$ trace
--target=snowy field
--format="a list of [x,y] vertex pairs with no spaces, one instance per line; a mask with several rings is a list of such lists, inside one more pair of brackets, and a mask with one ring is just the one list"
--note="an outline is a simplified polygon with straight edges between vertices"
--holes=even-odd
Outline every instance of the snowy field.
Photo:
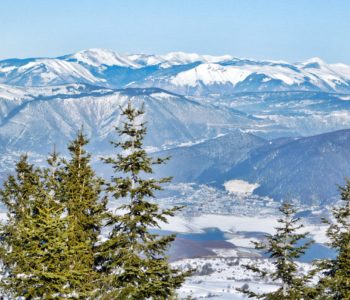
[[[253,273],[245,269],[243,265],[250,264],[259,264],[263,269],[271,270],[273,267],[270,261],[266,259],[227,257],[218,257],[214,258],[188,259],[176,262],[172,265],[182,268],[190,268],[195,269],[194,275],[186,281],[183,287],[179,291],[180,298],[184,298],[190,296],[196,299],[229,299],[233,300],[240,299],[248,299],[235,289],[245,286],[257,292],[265,292],[272,291],[278,288],[278,284],[271,282],[262,280]],[[310,265],[299,263],[299,270],[302,273],[310,269]]]
[[[208,228],[215,228],[235,236],[230,241],[238,246],[246,247],[250,244],[251,238],[244,238],[242,234],[249,232],[265,233],[270,234],[274,233],[274,229],[277,225],[278,216],[260,217],[227,215],[208,214],[194,217],[189,217],[177,216],[170,218],[168,223],[161,223],[161,230],[178,232],[179,233],[192,233],[194,232],[199,233]],[[319,243],[323,243],[327,242],[326,233],[327,226],[320,224],[309,224],[306,219],[304,222],[304,229],[309,232],[314,240]]]

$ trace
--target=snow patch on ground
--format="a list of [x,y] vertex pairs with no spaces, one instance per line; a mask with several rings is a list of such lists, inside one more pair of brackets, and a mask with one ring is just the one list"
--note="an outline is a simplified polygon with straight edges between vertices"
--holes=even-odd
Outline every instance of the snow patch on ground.
[[254,190],[260,186],[260,184],[256,183],[250,183],[243,180],[231,180],[224,183],[225,190],[231,193],[242,194],[252,194]]

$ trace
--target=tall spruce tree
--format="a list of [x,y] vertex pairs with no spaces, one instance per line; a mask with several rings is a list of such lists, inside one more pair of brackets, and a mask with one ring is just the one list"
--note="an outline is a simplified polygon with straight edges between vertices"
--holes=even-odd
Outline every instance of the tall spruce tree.
[[1,225],[1,234],[0,247],[1,260],[3,267],[3,271],[1,284],[4,295],[20,295],[21,291],[24,293],[26,288],[23,283],[21,276],[30,270],[30,265],[26,262],[30,261],[22,253],[23,241],[28,238],[28,234],[24,229],[25,225],[30,217],[32,209],[31,203],[37,195],[37,186],[41,185],[40,178],[40,172],[32,165],[28,163],[27,156],[23,155],[16,165],[15,171],[15,175],[10,175],[4,183],[0,193],[1,201],[7,209],[7,222]]
[[317,287],[319,292],[319,299],[333,299],[337,300],[344,299],[350,299],[350,180],[347,180],[345,187],[340,187],[341,195],[341,199],[344,204],[333,208],[333,213],[334,221],[323,220],[329,225],[327,232],[327,235],[330,241],[329,246],[338,252],[335,259],[324,260],[318,263],[319,268],[322,270],[324,276],[320,280]]
[[275,228],[277,233],[266,236],[266,243],[254,242],[256,249],[265,251],[272,260],[274,266],[274,270],[270,272],[261,268],[256,265],[245,265],[247,269],[257,274],[263,279],[267,278],[281,284],[280,288],[273,292],[264,293],[258,294],[246,288],[237,289],[250,298],[266,299],[273,300],[282,300],[312,299],[311,293],[312,289],[308,287],[309,275],[299,275],[297,265],[295,260],[305,253],[312,242],[310,241],[300,244],[303,240],[307,238],[308,233],[300,233],[300,229],[304,226],[300,223],[300,219],[295,217],[296,211],[290,203],[283,203],[279,209],[282,215],[278,220],[279,226]]
[[71,287],[74,291],[75,296],[80,299],[90,297],[92,297],[98,288],[100,275],[95,266],[95,258],[96,244],[100,235],[104,220],[106,217],[107,208],[106,210],[107,199],[101,196],[103,180],[96,176],[90,164],[91,157],[84,148],[89,143],[81,129],[74,140],[69,144],[68,148],[70,155],[70,160],[63,160],[63,167],[61,171],[61,200],[66,209],[67,229],[68,257],[71,268],[78,277],[77,280],[70,282]]
[[5,294],[12,298],[22,297],[26,299],[55,299],[62,298],[70,293],[67,285],[71,276],[67,258],[66,233],[65,219],[61,217],[65,209],[56,199],[55,158],[49,160],[51,168],[43,170],[34,167],[27,162],[27,157],[23,155],[16,167],[16,176],[10,176],[0,192],[1,200],[8,209],[8,219],[1,229],[1,258],[5,272],[1,282]]
[[154,159],[147,154],[142,143],[146,133],[146,127],[142,119],[144,112],[143,107],[139,109],[133,107],[129,101],[126,108],[121,110],[125,121],[117,131],[121,138],[121,142],[111,142],[115,147],[122,150],[113,158],[108,158],[104,161],[111,165],[115,172],[108,189],[114,199],[118,201],[122,198],[127,200],[127,204],[121,205],[116,213],[111,213],[108,224],[111,228],[111,232],[107,240],[100,247],[100,264],[106,275],[104,287],[101,291],[101,299],[170,299],[175,296],[175,289],[180,287],[188,274],[173,268],[169,265],[165,252],[175,237],[174,235],[160,236],[150,231],[150,227],[157,227],[160,222],[166,222],[168,216],[173,216],[179,207],[161,210],[157,204],[147,199],[156,197],[154,192],[162,189],[161,184],[169,182],[171,178],[155,179],[149,176],[153,173],[152,166],[165,163],[165,159]]
[[55,150],[50,156],[48,160],[49,167],[40,169],[28,163],[27,157],[23,156],[17,164],[15,176],[10,176],[0,191],[1,200],[8,209],[8,221],[1,226],[0,254],[4,269],[4,276],[1,281],[4,292],[11,298],[22,297],[29,299],[95,299],[101,280],[101,274],[95,263],[96,246],[106,214],[106,198],[101,197],[102,180],[96,176],[90,165],[90,155],[83,149],[88,141],[80,130],[75,140],[69,144],[70,160],[60,160]]

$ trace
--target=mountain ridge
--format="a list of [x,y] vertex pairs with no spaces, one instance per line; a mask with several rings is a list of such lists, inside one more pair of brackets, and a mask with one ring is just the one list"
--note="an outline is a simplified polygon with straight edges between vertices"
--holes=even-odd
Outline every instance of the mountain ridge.
[[144,87],[159,87],[179,94],[200,96],[218,93],[229,94],[234,92],[265,91],[282,91],[293,90],[339,92],[350,93],[350,66],[341,63],[333,64],[328,64],[319,58],[312,58],[303,62],[291,63],[281,61],[242,59],[227,55],[220,56],[202,55],[193,53],[173,52],[164,55],[140,54],[131,54],[123,55],[111,50],[101,49],[89,49],[53,58],[42,58],[8,59],[0,61],[0,83],[23,86],[41,86],[76,83],[91,84],[109,88]]

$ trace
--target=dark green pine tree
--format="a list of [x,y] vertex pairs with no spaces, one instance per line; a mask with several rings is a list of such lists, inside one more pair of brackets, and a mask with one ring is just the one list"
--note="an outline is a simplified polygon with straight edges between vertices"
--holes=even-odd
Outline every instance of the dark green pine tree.
[[66,209],[68,244],[68,257],[71,268],[78,277],[70,283],[75,295],[80,299],[88,297],[92,297],[98,288],[100,275],[98,271],[95,267],[95,258],[96,244],[100,235],[104,220],[106,217],[107,208],[106,210],[107,199],[101,196],[103,183],[102,179],[96,176],[90,164],[91,157],[84,148],[89,143],[81,129],[73,141],[69,144],[68,148],[70,155],[70,160],[63,160],[63,167],[61,171],[61,199]]
[[337,256],[335,259],[325,260],[318,263],[318,267],[322,270],[324,276],[320,280],[317,287],[319,292],[319,299],[333,299],[337,300],[346,299],[350,299],[350,180],[347,180],[347,183],[345,187],[340,187],[342,202],[343,200],[343,205],[333,208],[333,213],[334,221],[323,220],[329,225],[327,232],[327,235],[330,241],[329,246],[337,251]]
[[27,299],[52,299],[65,298],[94,299],[99,287],[101,275],[95,264],[95,258],[96,246],[106,214],[106,198],[100,197],[103,183],[101,179],[96,177],[90,165],[90,155],[85,152],[84,147],[88,142],[81,131],[76,138],[68,147],[71,156],[69,160],[60,160],[54,151],[48,160],[49,168],[43,169],[36,168],[27,162],[27,157],[23,155],[16,168],[16,176],[10,176],[0,191],[1,200],[8,209],[8,222],[1,227],[0,255],[4,266],[4,276],[2,282],[3,289],[10,297],[23,297]]
[[1,191],[1,200],[8,209],[8,221],[1,229],[1,259],[6,273],[1,282],[5,294],[12,298],[22,297],[26,299],[55,299],[62,298],[70,294],[68,287],[71,275],[68,262],[66,240],[67,240],[65,219],[63,218],[64,208],[56,198],[55,155],[48,162],[53,164],[46,170],[37,169],[27,162],[27,158],[23,155],[16,167],[16,176],[10,176]]
[[0,193],[1,201],[7,209],[7,222],[1,225],[1,245],[0,249],[1,259],[3,266],[3,276],[1,284],[4,294],[21,296],[21,294],[25,293],[26,287],[20,274],[28,273],[31,268],[22,250],[23,246],[23,241],[28,238],[28,234],[24,229],[25,225],[31,217],[32,207],[31,201],[38,196],[37,188],[40,184],[41,175],[40,170],[34,168],[34,166],[28,163],[26,155],[22,155],[16,166],[15,171],[15,175],[10,175],[4,183]]
[[245,265],[247,269],[257,274],[263,279],[268,279],[281,284],[280,288],[273,292],[258,294],[246,288],[237,289],[250,298],[277,300],[288,299],[292,300],[303,299],[312,299],[310,295],[312,289],[307,285],[310,279],[309,275],[299,275],[295,260],[305,253],[312,242],[311,241],[303,243],[301,242],[308,237],[308,233],[299,233],[303,226],[300,222],[300,219],[295,217],[296,211],[290,203],[283,203],[279,209],[282,215],[278,220],[279,226],[275,228],[276,230],[275,234],[266,236],[266,242],[262,243],[258,242],[254,242],[256,250],[265,250],[272,260],[274,266],[274,270],[269,272],[256,265]]
[[171,267],[164,253],[174,239],[175,235],[163,236],[150,232],[151,227],[157,227],[159,222],[166,222],[168,216],[173,216],[179,207],[161,210],[157,204],[148,200],[154,197],[155,191],[161,190],[161,184],[169,182],[172,178],[152,179],[152,166],[164,163],[164,159],[153,159],[148,155],[143,147],[143,142],[146,132],[146,124],[140,121],[144,113],[143,107],[139,109],[134,108],[129,101],[126,108],[122,110],[122,117],[126,118],[122,126],[117,130],[121,138],[121,142],[111,142],[116,147],[122,151],[113,158],[105,159],[105,162],[111,164],[115,173],[108,190],[117,202],[121,199],[127,200],[127,204],[120,206],[118,211],[111,214],[107,225],[111,228],[111,232],[107,240],[101,245],[100,252],[101,266],[105,273],[105,286],[101,291],[102,299],[170,299],[175,296],[175,289],[179,288],[188,274]]

